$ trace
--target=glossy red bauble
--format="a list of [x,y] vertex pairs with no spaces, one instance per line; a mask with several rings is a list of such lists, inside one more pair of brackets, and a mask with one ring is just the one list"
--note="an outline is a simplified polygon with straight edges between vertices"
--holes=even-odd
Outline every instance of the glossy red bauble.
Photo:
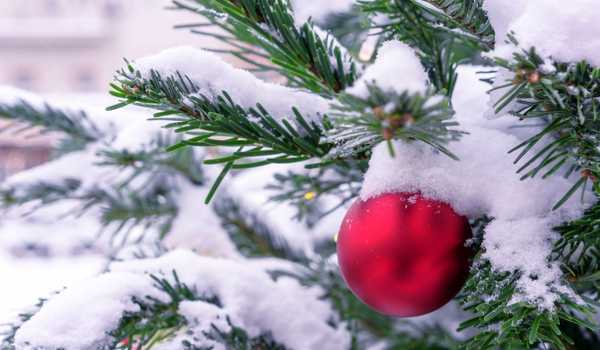
[[405,317],[422,315],[438,309],[452,299],[462,287],[468,275],[472,252],[465,245],[465,241],[471,237],[471,230],[467,219],[457,214],[450,205],[438,201],[427,199],[416,193],[388,193],[363,201],[359,199],[353,205],[345,216],[338,237],[337,245],[338,261],[345,281],[356,296],[372,308],[384,314]]

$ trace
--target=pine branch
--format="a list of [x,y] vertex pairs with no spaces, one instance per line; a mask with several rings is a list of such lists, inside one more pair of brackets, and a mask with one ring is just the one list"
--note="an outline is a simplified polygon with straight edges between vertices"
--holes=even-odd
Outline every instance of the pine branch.
[[[276,195],[271,196],[270,200],[289,203],[297,208],[297,213],[294,218],[298,220],[304,220],[310,228],[321,219],[357,197],[360,191],[363,176],[367,168],[367,161],[356,161],[354,162],[338,162],[327,167],[318,168],[315,172],[308,172],[300,173],[292,171],[275,174],[273,183],[267,186],[268,189],[276,191]],[[322,196],[332,196],[338,199],[338,203],[332,207],[324,208],[320,200]]]
[[[338,92],[353,84],[357,75],[357,68],[352,59],[332,36],[321,34],[310,21],[297,28],[288,1],[284,0],[244,0],[240,1],[220,0],[173,0],[175,8],[194,12],[205,16],[212,24],[227,32],[228,37],[200,29],[192,29],[196,33],[214,37],[236,47],[229,52],[235,56],[251,64],[256,62],[256,56],[268,58],[277,71],[289,79],[291,85],[303,87],[315,92],[327,95]],[[256,68],[265,68],[260,63]]]
[[580,218],[571,222],[565,223],[555,229],[561,234],[561,238],[556,243],[554,249],[554,259],[563,261],[563,265],[568,275],[568,280],[580,294],[588,295],[600,302],[600,238],[598,234],[600,231],[600,204],[596,204],[591,208]]
[[210,201],[224,176],[232,169],[241,169],[273,164],[301,162],[314,158],[321,158],[320,167],[351,159],[367,159],[371,150],[377,143],[394,139],[403,139],[407,141],[421,141],[452,157],[454,156],[442,144],[459,137],[461,133],[450,128],[457,124],[450,120],[452,113],[446,100],[435,95],[387,94],[375,86],[369,86],[370,97],[364,100],[347,95],[340,95],[341,102],[335,120],[330,120],[328,116],[317,122],[308,120],[295,108],[290,112],[293,122],[272,116],[260,103],[254,108],[246,108],[237,104],[225,91],[213,98],[204,95],[193,81],[180,72],[164,77],[152,70],[147,79],[131,65],[119,72],[111,93],[122,101],[111,108],[118,108],[132,103],[159,111],[153,115],[155,120],[170,122],[164,127],[173,129],[177,133],[191,135],[189,139],[184,139],[168,149],[176,150],[186,146],[212,146],[235,147],[236,150],[222,157],[205,160],[205,164],[225,164],[220,176],[214,184],[206,200]]
[[[0,130],[3,131],[17,128],[16,132],[20,133],[36,127],[42,128],[43,132],[59,132],[69,137],[70,142],[84,145],[91,142],[95,142],[103,136],[101,132],[84,111],[67,111],[53,107],[49,104],[44,104],[43,107],[37,107],[24,100],[20,100],[12,104],[0,104],[0,119],[6,119],[15,123]],[[81,149],[82,145],[74,148]],[[66,145],[60,148],[66,149]]]
[[[575,335],[593,331],[597,326],[591,318],[594,312],[587,299],[574,301],[571,295],[561,294],[555,303],[553,310],[544,310],[535,305],[513,299],[519,291],[516,282],[521,276],[519,271],[505,272],[494,271],[490,263],[478,255],[471,270],[472,274],[458,297],[465,311],[473,313],[474,317],[462,323],[458,330],[463,331],[470,328],[475,328],[481,331],[462,345],[465,349],[528,348],[539,347],[541,343],[548,344],[557,349],[570,349],[575,342],[581,342],[580,338],[573,338],[564,332]],[[472,222],[475,249],[478,250],[486,227],[492,220],[486,217]],[[566,246],[562,239],[555,243],[554,260],[560,259],[566,262],[573,256],[565,256],[573,246]],[[577,282],[571,277],[565,278],[564,283],[577,290]],[[567,233],[570,228],[564,226],[558,229]]]
[[169,149],[173,150],[188,146],[213,146],[236,147],[238,150],[224,157],[205,161],[206,164],[219,164],[232,163],[232,169],[254,167],[274,163],[287,163],[304,161],[312,157],[324,157],[331,146],[321,142],[323,130],[328,128],[328,119],[324,119],[321,125],[307,119],[295,108],[290,108],[290,119],[298,126],[294,126],[287,120],[278,120],[260,105],[247,109],[235,103],[225,91],[215,100],[199,93],[199,89],[190,79],[181,75],[164,77],[152,70],[151,78],[145,79],[130,66],[128,71],[120,70],[118,81],[122,86],[113,84],[112,94],[124,100],[116,108],[133,103],[161,111],[154,114],[154,119],[160,121],[170,121],[165,127],[173,129],[177,133],[191,134],[195,136],[181,141]]
[[520,276],[518,272],[506,273],[494,272],[489,262],[479,260],[473,269],[474,273],[468,281],[461,293],[461,302],[465,310],[474,313],[475,317],[462,323],[458,330],[462,331],[468,328],[479,328],[481,332],[467,341],[464,345],[465,349],[526,348],[534,348],[544,343],[549,344],[558,349],[566,349],[573,344],[573,341],[560,330],[568,323],[578,327],[591,330],[597,329],[595,323],[591,320],[594,310],[588,305],[582,305],[572,300],[569,295],[562,295],[555,303],[555,310],[546,310],[540,309],[535,305],[519,301],[513,301],[513,297],[517,292],[516,281]]
[[[556,62],[548,66],[533,47],[529,50],[516,53],[512,61],[498,59],[497,63],[515,74],[513,79],[498,88],[508,90],[495,104],[497,114],[509,108],[509,113],[517,117],[522,121],[543,123],[543,129],[522,143],[513,148],[511,152],[519,152],[514,163],[524,162],[518,171],[524,179],[540,176],[544,178],[562,173],[566,178],[575,174],[579,179],[555,206],[556,210],[578,190],[585,191],[588,184],[592,184],[597,191],[600,187],[600,113],[598,112],[600,92],[600,68],[593,67],[584,61],[574,64]],[[534,151],[536,145],[540,145],[546,140],[546,145]]]
[[114,226],[111,237],[115,238],[119,233],[123,233],[123,243],[133,228],[141,227],[144,232],[151,230],[157,231],[161,238],[167,235],[178,212],[178,208],[173,193],[174,188],[165,181],[164,185],[155,184],[142,191],[127,191],[119,190],[115,191],[95,190],[90,191],[85,198],[79,198],[83,201],[80,216],[91,207],[99,207],[101,212],[100,220],[104,230]]
[[394,325],[394,321],[391,317],[384,316],[374,311],[357,299],[347,287],[337,268],[325,260],[318,260],[307,266],[294,271],[272,271],[271,275],[276,279],[284,276],[294,278],[304,286],[309,287],[318,286],[324,290],[322,298],[330,301],[333,307],[340,316],[340,321],[344,321],[348,323],[348,327],[353,337],[353,348],[362,348],[365,344],[358,343],[365,340],[363,332],[376,337],[387,338],[393,331]]
[[[489,49],[488,43],[480,37],[455,29],[468,28],[476,28],[486,33],[489,26],[488,19],[481,15],[479,1],[442,1],[432,0],[427,2],[431,4],[438,4],[443,11],[434,11],[429,7],[423,5],[422,1],[412,0],[378,0],[368,1],[364,0],[359,2],[363,11],[373,16],[386,15],[389,21],[383,24],[374,24],[374,28],[378,28],[384,33],[406,43],[417,50],[423,64],[428,72],[430,79],[437,91],[448,96],[452,95],[457,78],[456,67],[462,63],[479,61],[481,52]],[[473,13],[459,20],[462,13]]]
[[71,198],[81,185],[81,181],[76,178],[66,178],[59,182],[48,182],[42,181],[17,187],[9,187],[0,189],[0,208],[7,209],[14,207],[21,206],[28,203],[37,202],[35,207],[30,211],[34,211],[38,208],[67,198]]
[[[129,232],[136,227],[142,227],[144,232],[150,229],[156,230],[163,236],[168,232],[177,212],[174,195],[177,189],[173,182],[173,177],[182,176],[195,185],[202,185],[205,180],[197,154],[194,149],[181,149],[168,153],[163,150],[174,141],[158,134],[142,149],[134,151],[112,149],[109,144],[98,151],[97,156],[100,160],[96,165],[120,171],[127,170],[129,177],[119,182],[83,188],[81,179],[76,176],[64,178],[57,181],[53,179],[5,186],[0,189],[0,208],[8,209],[29,204],[27,216],[39,209],[58,202],[75,201],[79,206],[64,216],[80,216],[92,209],[99,209],[101,223],[107,228],[114,228],[111,238],[115,238],[118,234],[124,232],[123,239],[127,238]],[[16,121],[27,123],[29,127],[39,126],[48,131],[63,131],[70,137],[62,144],[71,146],[75,144],[80,145],[71,151],[79,150],[90,143],[99,142],[104,136],[83,111],[74,112],[61,110],[48,105],[38,108],[25,101],[20,101],[13,105],[0,105],[0,116]]]
[[96,164],[100,166],[111,167],[121,170],[131,170],[131,175],[125,180],[121,181],[120,186],[126,186],[141,175],[151,173],[157,174],[155,176],[168,175],[181,175],[195,185],[201,185],[205,183],[205,177],[201,165],[201,158],[193,148],[182,148],[167,153],[166,149],[178,141],[162,134],[157,134],[148,145],[142,149],[131,151],[127,149],[113,149],[108,147],[98,152],[98,156],[102,159]]
[[[490,22],[485,11],[482,6],[484,0],[422,0],[430,5],[426,7],[420,0],[409,0],[414,4],[420,6],[425,11],[435,17],[450,29],[459,29],[477,39],[484,50],[490,50],[494,48],[495,34]],[[430,6],[433,6],[437,11],[433,11]]]
[[230,195],[225,194],[218,196],[213,205],[213,209],[220,218],[222,227],[226,230],[230,238],[241,254],[247,257],[263,257],[267,256],[280,258],[291,261],[302,263],[307,263],[308,259],[303,253],[293,249],[283,237],[272,231],[264,221],[255,214],[246,210]]
[[63,201],[74,201],[78,203],[77,207],[68,212],[64,216],[79,216],[83,215],[92,209],[100,209],[100,219],[104,230],[113,227],[111,236],[114,240],[119,233],[124,233],[122,237],[123,241],[128,237],[130,231],[136,227],[142,227],[143,231],[156,230],[163,236],[169,232],[171,225],[177,214],[178,210],[174,196],[177,188],[168,176],[162,176],[157,173],[140,188],[124,187],[120,185],[104,186],[95,186],[88,188],[81,188],[81,180],[74,178],[67,178],[60,182],[41,181],[28,185],[21,185],[0,190],[0,207],[7,209],[28,204],[33,204],[24,215],[29,215],[51,204]]
[[366,100],[349,95],[345,95],[340,98],[342,104],[337,107],[337,111],[331,115],[334,128],[328,132],[330,141],[337,145],[331,152],[342,158],[352,155],[356,158],[372,149],[377,144],[393,140],[418,141],[423,142],[454,159],[458,159],[443,144],[458,138],[464,133],[452,128],[459,124],[452,120],[453,112],[450,107],[448,100],[433,94],[422,96],[418,94],[411,95],[406,92],[401,94],[391,91],[384,91],[375,85],[367,85],[369,96]]
[[395,318],[382,315],[374,311],[356,298],[347,287],[337,267],[330,260],[320,259],[294,271],[272,271],[271,275],[276,279],[282,277],[290,277],[295,279],[304,286],[308,287],[319,286],[324,292],[321,298],[329,300],[339,316],[340,320],[330,320],[334,325],[344,321],[352,336],[352,344],[351,349],[365,349],[381,341],[387,345],[382,349],[393,350],[444,350],[457,349],[459,344],[448,332],[437,326],[420,326],[409,321],[399,321]]
[[568,323],[561,327],[561,331],[566,334],[569,338],[573,339],[574,344],[570,349],[593,349],[600,348],[600,336],[596,330],[591,330],[584,328],[583,329],[572,324]]
[[115,339],[113,349],[149,349],[153,346],[171,337],[180,329],[187,325],[186,319],[178,313],[179,304],[183,301],[203,301],[221,307],[220,301],[216,297],[199,295],[195,290],[180,282],[177,273],[172,271],[175,283],[171,283],[167,279],[152,275],[151,276],[155,283],[154,287],[165,293],[170,300],[165,302],[148,297],[144,299],[133,297],[131,301],[139,307],[139,311],[127,312],[122,316],[119,326],[109,334]]

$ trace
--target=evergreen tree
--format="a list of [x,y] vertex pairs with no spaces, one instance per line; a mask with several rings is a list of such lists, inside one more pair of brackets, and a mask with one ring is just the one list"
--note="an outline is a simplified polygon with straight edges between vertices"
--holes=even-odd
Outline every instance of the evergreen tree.
[[[12,213],[34,216],[52,206],[77,217],[98,217],[111,261],[105,273],[85,285],[76,286],[44,300],[9,327],[1,349],[600,349],[597,322],[600,281],[600,206],[600,120],[597,107],[600,92],[600,28],[594,21],[600,10],[591,0],[560,1],[440,0],[373,0],[320,2],[299,0],[173,0],[173,9],[198,13],[200,23],[180,26],[228,44],[228,50],[213,50],[245,63],[247,71],[232,67],[210,50],[183,47],[127,62],[115,75],[110,92],[117,100],[107,111],[73,110],[7,89],[0,104],[0,118],[64,135],[50,163],[8,179],[0,187],[0,206]],[[381,315],[361,302],[347,287],[336,262],[334,236],[350,203],[390,192],[414,192],[445,202],[469,219],[473,237],[467,244],[475,251],[469,277],[457,299],[429,316],[405,320]],[[282,85],[259,80],[253,73],[279,77]]]

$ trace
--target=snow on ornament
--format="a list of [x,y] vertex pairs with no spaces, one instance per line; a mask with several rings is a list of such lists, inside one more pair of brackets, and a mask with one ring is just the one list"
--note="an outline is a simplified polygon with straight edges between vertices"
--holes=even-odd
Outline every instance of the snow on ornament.
[[338,259],[342,274],[349,287],[358,298],[377,311],[389,315],[403,317],[419,316],[436,310],[451,300],[461,289],[468,276],[472,251],[464,244],[472,235],[468,220],[455,212],[451,206],[443,202],[428,199],[417,193],[405,193],[386,193],[366,200],[358,199],[350,209],[343,220],[337,242]]

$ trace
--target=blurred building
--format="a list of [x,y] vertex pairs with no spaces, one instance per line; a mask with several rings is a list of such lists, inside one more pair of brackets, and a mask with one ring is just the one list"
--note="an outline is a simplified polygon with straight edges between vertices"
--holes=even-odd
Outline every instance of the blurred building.
[[[198,16],[186,12],[165,10],[170,0],[0,0],[0,85],[9,85],[40,93],[106,93],[114,71],[123,66],[123,57],[133,59],[142,56],[152,54],[169,47],[183,45],[192,45],[201,47],[218,45],[218,43],[206,42],[206,38],[191,34],[186,30],[174,30],[173,25],[200,22]],[[13,136],[0,132],[0,180],[7,175],[42,162],[48,155],[48,137],[33,145],[30,140],[23,140],[21,135]]]
[[131,59],[154,53],[171,46],[190,45],[204,46],[203,37],[191,35],[187,30],[174,30],[173,25],[200,21],[197,16],[186,12],[165,10],[171,1],[163,0],[1,0],[0,5],[0,84],[6,84],[38,92],[105,92],[114,71],[122,66],[124,57]]

